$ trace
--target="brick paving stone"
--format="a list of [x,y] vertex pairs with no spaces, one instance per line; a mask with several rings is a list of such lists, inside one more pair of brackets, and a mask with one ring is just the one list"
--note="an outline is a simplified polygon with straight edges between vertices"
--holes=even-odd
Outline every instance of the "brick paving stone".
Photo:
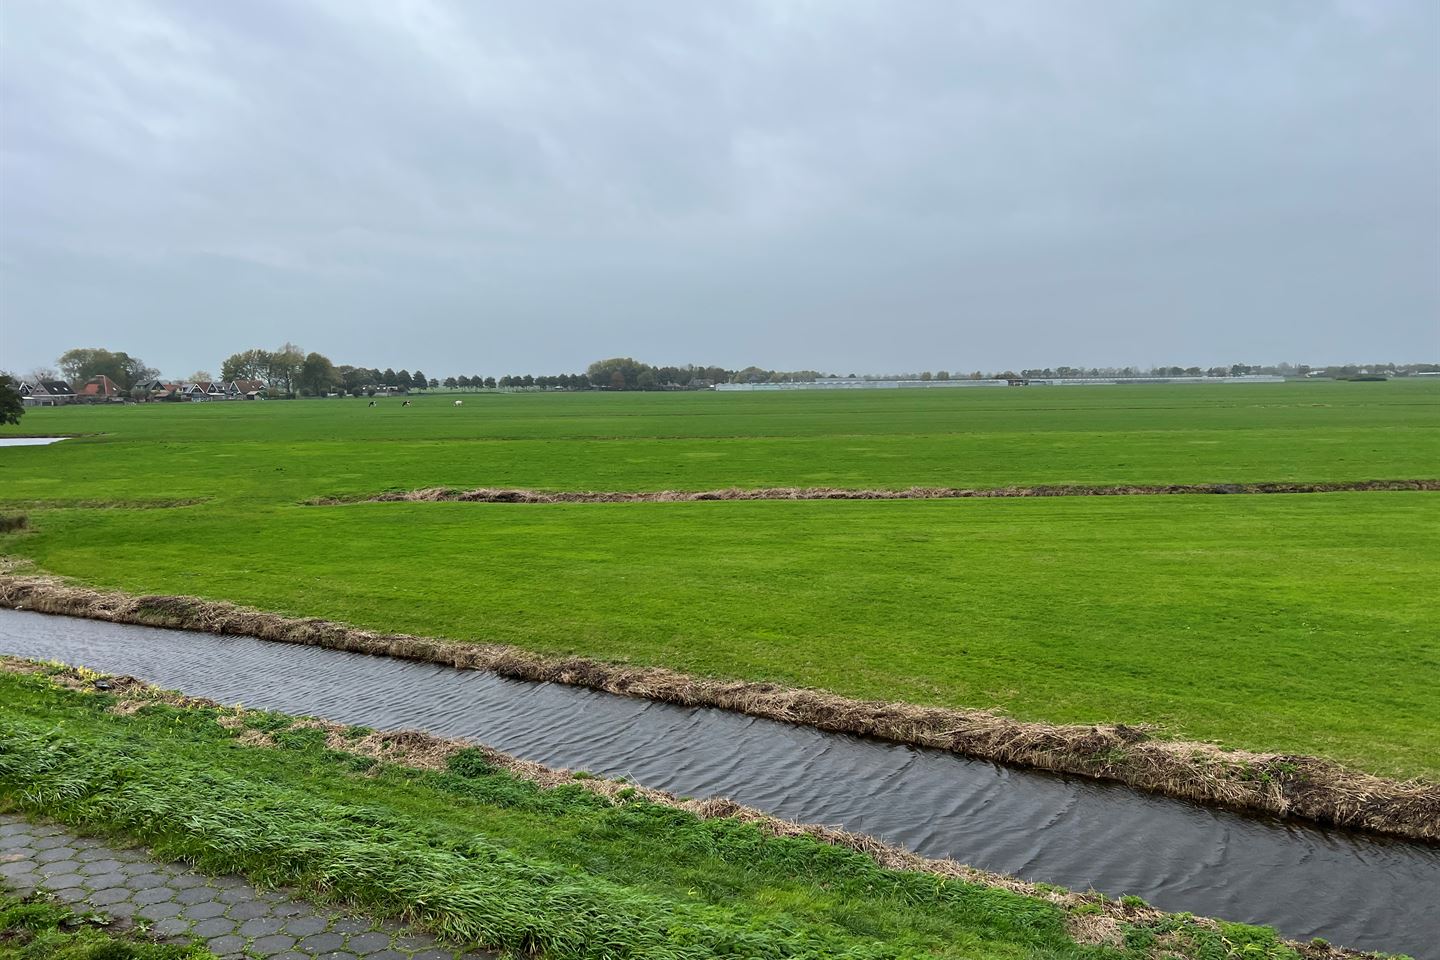
[[203,901],[195,903],[186,903],[177,897],[176,902],[182,904],[181,915],[193,920],[206,920],[221,917],[224,912],[225,905],[212,901]]
[[82,887],[71,887],[59,890],[50,890],[51,895],[61,902],[70,905],[75,905],[84,903],[88,896],[88,892]]
[[144,906],[135,912],[137,916],[151,920],[169,919],[178,915],[182,906],[168,901]]
[[138,890],[161,886],[165,884],[168,879],[166,875],[155,872],[149,872],[137,875],[132,875],[127,882],[127,886]]
[[88,879],[77,873],[67,873],[58,875],[46,875],[45,884],[48,889],[55,891],[82,886]]
[[270,905],[262,901],[250,900],[238,901],[228,909],[227,916],[240,921],[269,916]]
[[212,952],[219,956],[237,953],[243,949],[245,944],[245,938],[235,935],[227,935],[207,940],[205,945]]
[[346,943],[346,948],[360,954],[372,954],[376,951],[389,946],[391,942],[391,935],[385,932],[373,931],[356,934],[349,937]]
[[119,872],[123,866],[122,862],[111,857],[99,857],[83,862],[80,872],[93,876],[104,875]]
[[85,884],[93,889],[103,889],[113,887],[122,887],[130,890],[128,883],[129,878],[124,874],[117,872],[112,872],[89,877]]
[[327,927],[329,922],[327,918],[311,915],[287,919],[283,926],[284,932],[300,937],[307,936],[323,932]]
[[200,885],[182,889],[178,892],[175,898],[177,902],[188,904],[208,903],[213,901],[218,892],[212,888],[204,885]]
[[42,871],[49,875],[57,875],[72,874],[78,872],[81,862],[73,859],[66,859],[47,862],[41,864]]
[[257,938],[250,944],[248,951],[263,957],[271,957],[276,954],[290,951],[296,945],[296,938],[282,934],[272,934],[267,936]]
[[129,888],[115,886],[117,887],[107,887],[93,891],[87,899],[93,906],[108,906],[130,898],[133,892]]
[[222,917],[198,921],[193,930],[197,936],[208,939],[234,934],[238,926],[238,922]]
[[275,934],[280,931],[282,924],[282,919],[267,915],[249,919],[243,922],[238,931],[243,935],[251,937],[261,937]]
[[47,848],[39,848],[33,859],[43,865],[58,862],[64,862],[70,864],[66,869],[73,869],[76,862],[74,859],[80,852],[73,847],[67,846],[54,846]]
[[321,933],[306,938],[298,942],[297,946],[303,951],[315,954],[319,954],[341,948],[343,944],[343,936],[332,933]]
[[132,896],[132,901],[142,906],[175,900],[176,891],[166,886],[160,886],[143,889],[135,892]]
[[160,920],[151,927],[151,932],[159,937],[177,937],[189,933],[191,926],[191,922],[181,917],[177,917]]

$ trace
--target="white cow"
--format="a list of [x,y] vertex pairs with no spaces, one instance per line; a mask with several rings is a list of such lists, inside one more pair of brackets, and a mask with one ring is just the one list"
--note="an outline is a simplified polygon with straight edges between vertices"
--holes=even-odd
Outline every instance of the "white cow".
[[454,406],[458,407],[463,405],[463,400],[458,399],[453,401]]

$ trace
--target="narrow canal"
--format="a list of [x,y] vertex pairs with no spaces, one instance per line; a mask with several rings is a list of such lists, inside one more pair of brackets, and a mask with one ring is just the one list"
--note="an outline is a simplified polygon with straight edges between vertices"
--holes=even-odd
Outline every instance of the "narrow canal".
[[942,752],[818,731],[708,708],[688,708],[556,685],[507,680],[485,673],[302,646],[0,610],[0,653],[55,660],[143,679],[197,696],[387,729],[407,728],[477,741],[544,764],[589,770],[689,796],[725,796],[785,818],[872,834],[931,857],[947,857],[1030,880],[1142,897],[1161,908],[1271,925],[1292,938],[1324,937],[1338,944],[1440,959],[1440,848],[1255,818],[1073,778],[1008,769]]

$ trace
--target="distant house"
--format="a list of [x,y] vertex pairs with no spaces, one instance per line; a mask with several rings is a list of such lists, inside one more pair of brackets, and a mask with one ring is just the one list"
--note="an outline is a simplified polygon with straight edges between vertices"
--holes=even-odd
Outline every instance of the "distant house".
[[226,399],[226,393],[223,385],[215,382],[206,381],[204,382],[191,382],[180,385],[175,392],[181,400],[193,402],[201,402]]
[[23,406],[56,406],[68,404],[75,400],[76,395],[69,385],[63,381],[47,380],[21,383],[19,389]]
[[157,381],[147,381],[143,386],[148,392],[148,396],[151,401],[164,402],[176,402],[186,399],[183,395],[181,383]]
[[266,386],[261,380],[233,380],[224,385],[224,393],[228,399],[237,400],[248,400],[263,399]]
[[76,394],[77,401],[88,403],[123,402],[125,394],[115,382],[106,376],[101,375],[92,378],[85,383]]

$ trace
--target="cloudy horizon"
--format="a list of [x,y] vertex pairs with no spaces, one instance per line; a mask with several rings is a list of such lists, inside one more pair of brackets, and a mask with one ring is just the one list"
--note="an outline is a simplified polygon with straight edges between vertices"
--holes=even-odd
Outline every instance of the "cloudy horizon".
[[218,366],[228,353],[292,341],[346,363],[450,373],[563,372],[617,354],[653,362],[872,372],[1108,365],[1430,361],[1440,358],[1440,7],[1430,2],[1008,3],[763,2],[724,4],[286,0],[210,2],[12,0],[0,6],[0,367],[24,371],[79,345],[124,350],[175,377]]

